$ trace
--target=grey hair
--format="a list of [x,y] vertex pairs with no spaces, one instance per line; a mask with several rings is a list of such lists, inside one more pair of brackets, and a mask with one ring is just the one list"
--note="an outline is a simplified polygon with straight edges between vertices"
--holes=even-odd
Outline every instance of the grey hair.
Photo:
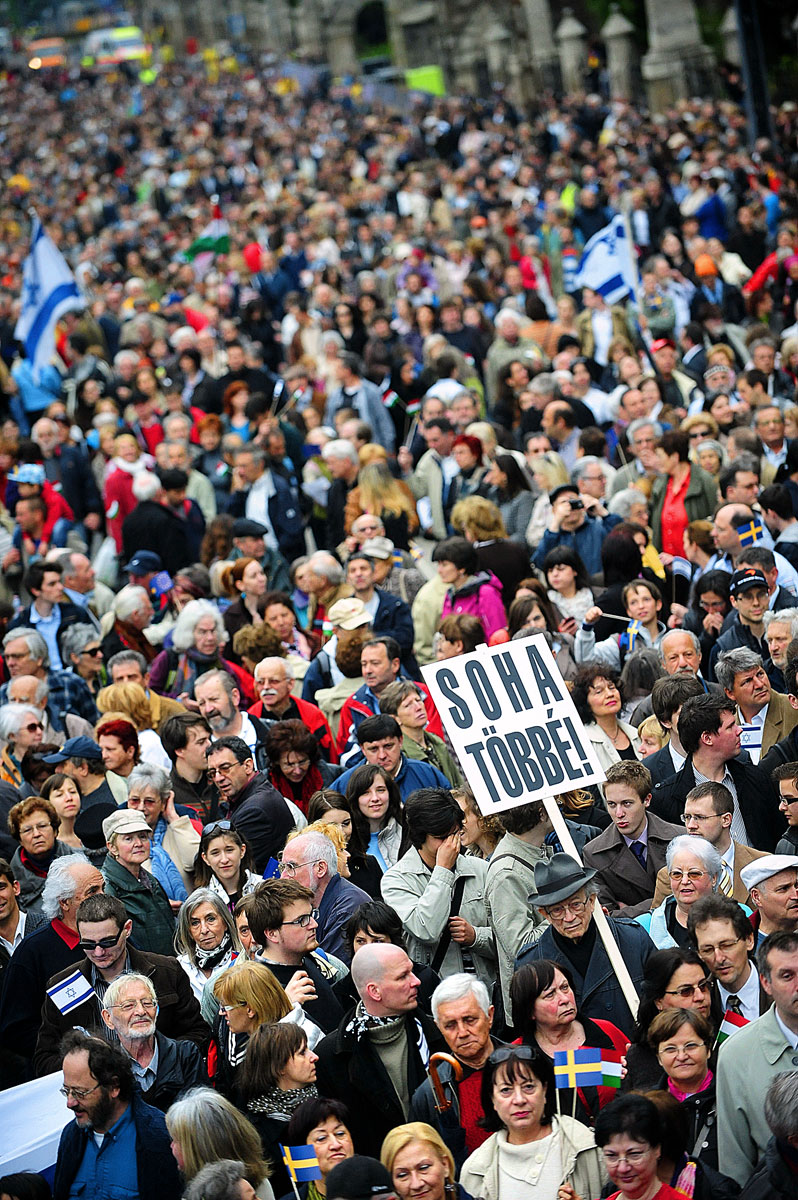
[[0,708],[0,739],[7,742],[14,740],[21,727],[26,716],[30,714],[37,720],[42,719],[40,710],[28,703],[14,702],[8,702]]
[[168,440],[173,440],[166,432],[169,426],[174,424],[179,419],[184,426],[190,432],[193,424],[191,416],[184,412],[178,411],[174,411],[167,414],[162,420],[162,426],[166,435]]
[[664,645],[668,638],[673,634],[687,635],[690,639],[696,652],[699,656],[702,654],[701,644],[697,635],[691,631],[681,628],[670,630],[662,637],[658,649],[662,661],[664,662],[665,652]]
[[186,652],[193,646],[195,629],[200,620],[206,617],[211,617],[214,622],[215,629],[220,646],[226,644],[228,637],[221,614],[218,609],[211,601],[203,599],[196,599],[188,602],[179,614],[172,631],[172,646],[179,652]]
[[343,568],[331,554],[325,551],[318,551],[311,555],[308,564],[312,571],[326,579],[331,586],[338,586],[343,582],[345,577]]
[[143,655],[135,651],[127,649],[117,653],[110,658],[107,664],[108,672],[112,679],[114,667],[131,663],[135,663],[141,671],[142,675],[145,675],[147,670],[147,662]]
[[91,624],[81,622],[69,626],[62,635],[60,640],[62,657],[70,664],[73,655],[79,655],[92,640],[99,644],[100,636]]
[[627,437],[630,442],[635,434],[644,428],[648,427],[652,428],[655,437],[660,438],[663,433],[663,426],[658,422],[648,417],[642,417],[636,419],[629,424],[627,428]]
[[28,652],[31,658],[41,662],[42,666],[49,667],[49,652],[44,638],[33,628],[21,626],[6,633],[3,639],[3,650],[6,650],[12,641],[21,639],[25,641]]
[[764,1107],[765,1116],[768,1126],[775,1137],[785,1142],[798,1134],[798,1071],[780,1073],[772,1080],[766,1095]]
[[153,763],[147,762],[139,762],[132,770],[126,780],[128,797],[136,787],[149,787],[156,791],[162,800],[166,800],[173,789],[169,773],[163,768]]
[[127,620],[149,600],[148,592],[143,586],[128,584],[119,591],[113,603],[113,613],[120,620]]
[[148,977],[135,972],[120,974],[110,983],[105,992],[102,1003],[102,1009],[109,1012],[119,1001],[120,993],[131,983],[137,983],[144,986],[152,1000],[157,1001],[157,994],[154,986]]
[[240,1200],[239,1184],[246,1176],[246,1167],[242,1162],[229,1159],[222,1159],[206,1164],[188,1184],[183,1194],[183,1200]]
[[699,454],[706,449],[716,453],[721,464],[725,462],[725,456],[723,447],[717,440],[709,438],[699,442],[696,447],[696,453]]
[[329,838],[317,832],[301,834],[291,842],[301,841],[315,860],[322,861],[327,865],[330,877],[338,873],[338,857],[336,847]]
[[690,853],[701,860],[714,881],[713,886],[714,891],[722,871],[722,861],[721,856],[714,846],[704,838],[688,835],[681,835],[674,838],[668,845],[666,852],[666,868],[670,872],[676,855],[683,851]]
[[134,351],[123,349],[116,354],[113,361],[113,365],[118,368],[123,366],[126,362],[138,367],[139,359],[139,355]]
[[608,505],[608,511],[612,515],[621,517],[623,521],[627,521],[635,504],[642,504],[648,506],[647,498],[638,488],[628,487],[618,491],[611,499]]
[[755,652],[745,647],[740,647],[725,652],[719,656],[715,665],[716,680],[725,693],[733,689],[735,676],[739,673],[757,668],[762,666],[762,658]]
[[[36,684],[34,696],[34,703],[38,705],[42,704],[47,698],[49,694],[49,688],[46,681],[32,676],[18,676],[17,679],[24,678],[29,679],[36,678]],[[14,702],[10,695],[15,679],[9,680],[9,687],[8,691],[9,697],[9,702]],[[19,703],[25,703],[24,701]]]
[[232,915],[224,899],[216,892],[207,887],[202,887],[194,890],[180,908],[174,940],[176,954],[185,954],[192,964],[196,964],[196,944],[190,934],[190,920],[195,910],[203,903],[209,903],[222,919],[228,933],[230,934],[234,950],[240,950],[240,941]]
[[521,315],[516,309],[508,308],[501,308],[494,318],[494,327],[499,329],[502,324],[510,320],[519,328],[523,325],[523,319]]
[[78,885],[72,873],[75,866],[91,866],[89,859],[81,852],[74,852],[70,855],[66,855],[55,859],[48,870],[42,894],[41,911],[48,920],[52,920],[60,915],[60,901],[71,899],[77,893]]
[[771,623],[787,623],[790,627],[790,635],[792,639],[798,636],[798,607],[777,610],[767,610],[763,615],[763,621],[765,633]]
[[227,696],[232,700],[233,696],[233,692],[238,686],[236,679],[227,671],[223,669],[214,668],[197,677],[194,684],[195,696],[197,687],[206,682],[209,682],[215,679],[220,682]]
[[472,994],[483,1012],[487,1017],[490,1012],[490,998],[487,988],[484,983],[473,974],[458,973],[447,977],[435,988],[431,1001],[433,1019],[438,1023],[438,1014],[440,1005],[461,1000]]
[[134,477],[132,488],[134,497],[141,502],[154,500],[156,496],[162,491],[162,485],[159,478],[153,473],[149,471],[144,471]]
[[257,663],[254,670],[254,677],[258,682],[258,672],[261,667],[265,669],[272,667],[276,664],[280,666],[284,669],[286,679],[295,680],[295,672],[293,667],[288,660],[274,656],[264,658]]
[[528,389],[537,395],[544,396],[553,396],[556,390],[556,381],[553,373],[547,372],[541,372],[531,380]]
[[347,459],[354,465],[359,465],[359,459],[357,451],[353,443],[347,439],[336,438],[327,443],[322,450],[322,458],[326,461],[332,458]]

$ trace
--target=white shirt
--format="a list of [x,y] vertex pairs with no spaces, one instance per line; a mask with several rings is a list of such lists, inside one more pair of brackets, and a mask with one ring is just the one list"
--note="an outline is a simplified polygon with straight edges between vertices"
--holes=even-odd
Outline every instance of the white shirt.
[[268,508],[270,498],[275,495],[276,490],[272,477],[271,471],[267,470],[250,486],[246,503],[245,514],[248,519],[253,520],[264,526],[267,531],[264,536],[264,540],[269,548],[274,550],[278,549],[278,543],[271,522]]
[[757,971],[749,962],[749,976],[744,985],[735,992],[727,991],[722,985],[718,985],[721,1001],[724,1012],[729,1008],[728,1001],[731,995],[735,995],[739,998],[743,1016],[750,1021],[759,1018],[759,976]]
[[20,909],[18,912],[18,924],[12,942],[0,935],[0,945],[4,946],[11,956],[22,940],[24,936],[26,924],[27,914]]
[[683,766],[687,757],[676,751],[671,741],[668,745],[669,752],[676,772],[678,772]]
[[774,1007],[776,1021],[789,1046],[794,1050],[798,1050],[798,1034],[793,1031],[786,1026],[781,1017],[777,1007]]
[[600,366],[606,366],[608,362],[609,345],[612,339],[612,312],[608,307],[600,310],[594,310],[591,316],[591,324],[594,337],[594,347],[593,358]]

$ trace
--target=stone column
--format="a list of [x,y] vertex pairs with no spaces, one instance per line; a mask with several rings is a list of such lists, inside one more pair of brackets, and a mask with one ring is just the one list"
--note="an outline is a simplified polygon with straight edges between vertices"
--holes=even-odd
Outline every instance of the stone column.
[[555,89],[559,82],[559,65],[549,4],[549,0],[521,0],[527,33],[527,42],[532,71],[537,86],[546,89]]
[[656,113],[675,101],[696,93],[711,95],[716,88],[712,75],[713,58],[711,52],[702,42],[694,0],[646,0],[649,50],[643,59],[642,72],[648,86],[649,104]]
[[566,93],[571,93],[584,91],[584,78],[587,55],[587,30],[576,18],[570,8],[564,8],[563,17],[556,31],[556,37],[558,45],[563,88]]
[[611,3],[609,17],[600,31],[606,48],[610,95],[613,100],[631,100],[634,93],[634,78],[637,58],[634,41],[635,33],[634,25],[621,13],[618,3]]
[[720,31],[723,41],[723,52],[726,60],[739,66],[741,62],[741,57],[738,22],[734,6],[728,9],[720,26]]

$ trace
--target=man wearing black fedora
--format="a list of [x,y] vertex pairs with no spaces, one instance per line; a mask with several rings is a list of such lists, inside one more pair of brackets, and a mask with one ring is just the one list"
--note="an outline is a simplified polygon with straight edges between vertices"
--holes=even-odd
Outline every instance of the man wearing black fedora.
[[[574,980],[574,990],[579,1014],[593,1019],[609,1021],[631,1037],[634,1020],[597,928],[594,912],[598,887],[593,881],[596,871],[585,868],[568,854],[556,853],[550,860],[538,862],[535,867],[536,894],[529,899],[549,922],[549,926],[537,942],[522,948],[516,960],[516,969],[528,962],[544,959],[567,964]],[[634,984],[639,991],[646,962],[656,947],[644,929],[636,921],[619,917],[608,917],[607,921]]]

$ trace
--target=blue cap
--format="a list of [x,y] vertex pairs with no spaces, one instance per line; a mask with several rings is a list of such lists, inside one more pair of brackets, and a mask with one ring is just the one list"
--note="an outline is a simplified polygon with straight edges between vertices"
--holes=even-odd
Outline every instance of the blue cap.
[[59,764],[73,758],[81,758],[102,761],[102,752],[97,742],[86,736],[78,736],[66,740],[61,748],[55,752],[44,757],[43,761],[49,764]]
[[162,572],[163,568],[162,560],[156,553],[148,551],[140,551],[135,553],[128,563],[122,568],[124,572],[139,575]]
[[21,483],[36,485],[43,485],[45,481],[45,470],[43,465],[27,463],[29,464],[20,464],[16,468],[9,476],[10,481]]

